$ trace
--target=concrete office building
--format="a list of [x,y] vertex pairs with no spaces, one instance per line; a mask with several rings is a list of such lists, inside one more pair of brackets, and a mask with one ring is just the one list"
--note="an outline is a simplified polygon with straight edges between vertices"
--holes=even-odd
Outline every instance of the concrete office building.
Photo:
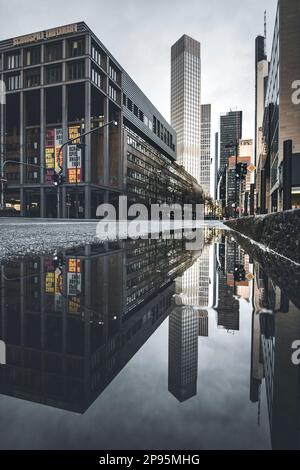
[[[21,215],[57,217],[57,191],[53,185],[53,174],[62,168],[66,180],[60,189],[61,194],[60,211],[63,217],[95,217],[97,206],[104,201],[115,202],[120,194],[127,194],[130,200],[149,204],[154,201],[174,200],[174,193],[180,202],[197,186],[195,180],[176,163],[176,133],[96,36],[84,22],[77,23],[6,40],[0,42],[0,77],[6,84],[6,105],[1,107],[1,137],[1,161],[7,183],[5,190],[5,204],[20,210]],[[81,133],[103,126],[113,120],[118,121],[118,127],[108,126],[86,137],[84,141],[85,147],[77,153],[77,148],[68,147],[59,155],[60,146],[69,139],[79,137]],[[7,160],[15,162],[6,165]]]
[[201,47],[199,42],[184,34],[172,47],[171,52],[171,124],[177,133],[177,157],[178,163],[184,167],[200,184],[201,180]]
[[[263,123],[263,133],[261,145],[261,154],[258,158],[258,168],[257,179],[259,183],[259,212],[263,213],[280,211],[284,209],[284,197],[286,191],[289,197],[292,192],[292,201],[288,206],[295,207],[300,207],[300,115],[299,86],[297,82],[300,76],[300,56],[298,52],[300,37],[300,31],[299,27],[300,17],[299,0],[278,0],[277,11],[266,93],[264,118]],[[284,182],[285,168],[291,158],[292,174],[291,188],[286,186]],[[285,141],[292,141],[292,146],[284,159],[284,145]]]

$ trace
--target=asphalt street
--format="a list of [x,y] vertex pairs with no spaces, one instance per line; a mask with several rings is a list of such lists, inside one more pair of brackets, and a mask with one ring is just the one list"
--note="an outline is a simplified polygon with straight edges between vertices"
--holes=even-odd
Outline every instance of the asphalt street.
[[[101,240],[97,236],[96,231],[98,220],[75,220],[39,219],[17,218],[0,218],[0,261],[14,257],[19,257],[43,253],[50,253],[68,248],[78,247],[87,244],[101,243]],[[213,221],[203,222],[199,225],[203,225],[221,228],[225,228],[221,222]]]

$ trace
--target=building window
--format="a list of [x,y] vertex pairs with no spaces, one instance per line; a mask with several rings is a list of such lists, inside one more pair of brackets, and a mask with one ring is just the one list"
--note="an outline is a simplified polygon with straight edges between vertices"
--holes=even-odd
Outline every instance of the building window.
[[117,90],[113,87],[110,85],[109,86],[109,94],[110,98],[114,100],[115,101],[117,101]]
[[123,92],[123,105],[126,106],[127,104],[127,98],[125,94]]
[[91,78],[93,82],[94,83],[100,88],[101,88],[101,84],[102,80],[101,81],[101,76],[97,71],[96,69],[92,68],[92,76]]
[[153,116],[153,131],[156,135],[157,130],[156,132],[157,126],[157,121],[155,116]]
[[69,41],[69,57],[77,57],[85,54],[85,40],[84,38],[81,38],[77,39]]
[[9,91],[20,89],[20,75],[18,74],[19,75],[14,75],[8,76],[8,80],[7,82],[8,86],[8,90],[11,90]]
[[144,114],[140,109],[139,114],[139,118],[143,123],[144,121]]
[[98,49],[96,49],[93,45],[92,47],[92,58],[97,64],[101,66],[101,54]]
[[59,60],[62,58],[62,43],[60,42],[58,43],[54,43],[47,45],[46,50],[46,61],[49,62]]
[[132,112],[133,110],[133,104],[132,100],[128,98],[127,102],[127,106],[130,111]]
[[62,81],[62,66],[60,65],[58,65],[56,66],[47,67],[46,70],[46,82],[49,84],[58,82]]
[[153,130],[153,125],[151,120],[145,115],[143,115],[143,121],[146,126],[151,130]]
[[160,122],[158,119],[156,122],[156,134],[159,138],[160,136]]
[[109,75],[112,80],[116,82],[117,82],[118,74],[117,75],[117,71],[111,64],[109,67]]
[[41,61],[40,47],[33,47],[35,48],[31,48],[24,51],[25,63],[26,66],[36,65],[40,63]]
[[18,53],[19,54],[8,55],[7,58],[7,69],[12,69],[19,68],[20,66],[20,54]]
[[139,115],[139,110],[137,106],[135,104],[133,109],[135,110],[133,111],[135,115],[136,116],[138,117]]
[[85,65],[83,61],[79,62],[72,62],[68,64],[68,76],[69,80],[74,80],[84,78]]
[[25,72],[25,87],[29,88],[32,87],[39,86],[40,84],[40,69],[30,69]]

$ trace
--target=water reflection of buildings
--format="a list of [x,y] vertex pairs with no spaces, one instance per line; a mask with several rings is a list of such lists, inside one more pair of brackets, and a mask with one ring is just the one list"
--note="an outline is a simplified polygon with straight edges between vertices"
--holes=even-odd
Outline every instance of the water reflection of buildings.
[[169,391],[181,402],[187,401],[197,394],[198,357],[198,318],[197,311],[190,307],[178,307],[170,314],[169,321]]
[[210,267],[210,246],[205,246],[203,250],[194,263],[183,275],[176,280],[176,292],[182,306],[177,308],[169,315],[169,391],[180,402],[184,402],[197,395],[198,357],[198,337],[208,337],[209,323],[207,307],[209,307]]
[[[299,295],[293,303],[287,296],[286,291],[273,282],[257,263],[256,265],[256,283],[254,291],[254,306],[252,336],[251,376],[250,395],[251,401],[259,403],[259,410],[262,397],[260,391],[263,380],[265,381],[272,447],[274,450],[289,449],[295,450],[300,448],[300,368],[292,363],[292,343],[300,338],[300,302]],[[295,286],[299,285],[299,271],[291,269],[290,274],[293,278]],[[286,283],[288,276],[284,275],[282,280],[282,287]]]
[[215,294],[215,308],[217,312],[218,323],[218,327],[230,331],[239,331],[240,326],[239,297],[249,301],[250,294],[249,283],[245,277],[236,278],[236,267],[242,267],[245,274],[249,271],[249,258],[245,253],[234,241],[224,235],[221,235],[217,244],[216,243],[217,272],[215,284],[216,293]]
[[152,334],[173,309],[172,301],[175,291],[174,279],[182,274],[194,263],[192,254],[184,250],[181,240],[131,241],[123,247],[116,244],[105,245],[101,248],[86,247],[79,250],[66,252],[55,260],[47,256],[11,263],[1,268],[1,307],[0,338],[5,341],[7,348],[7,364],[0,367],[0,393],[77,412],[84,412]]

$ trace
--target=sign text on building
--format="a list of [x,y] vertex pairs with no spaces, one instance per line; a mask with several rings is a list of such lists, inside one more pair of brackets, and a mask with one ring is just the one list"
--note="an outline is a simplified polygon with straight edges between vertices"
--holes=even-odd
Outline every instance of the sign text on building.
[[63,35],[72,33],[77,32],[77,23],[68,25],[39,32],[23,36],[18,37],[13,39],[13,46],[19,46],[21,45],[39,41],[46,39],[51,39]]

